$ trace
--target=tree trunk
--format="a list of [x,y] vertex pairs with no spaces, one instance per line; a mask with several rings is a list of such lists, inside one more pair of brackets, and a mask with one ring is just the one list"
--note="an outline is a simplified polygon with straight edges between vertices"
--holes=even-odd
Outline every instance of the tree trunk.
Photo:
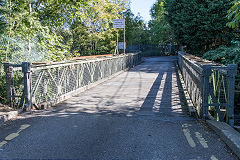
[[31,21],[32,15],[32,11],[31,0],[29,0],[29,8],[30,22],[30,28],[28,40],[28,49],[27,60],[29,60],[31,53],[31,32],[30,34],[32,27],[32,19]]

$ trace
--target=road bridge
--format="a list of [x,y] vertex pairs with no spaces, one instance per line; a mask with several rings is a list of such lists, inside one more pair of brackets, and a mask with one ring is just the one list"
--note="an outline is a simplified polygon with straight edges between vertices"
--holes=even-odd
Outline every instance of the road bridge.
[[219,137],[200,120],[188,116],[180,93],[181,89],[178,76],[175,65],[177,57],[167,57],[145,58],[141,64],[112,78],[65,101],[50,109],[33,113],[24,113],[16,120],[8,123],[0,128],[0,159],[12,159],[16,158],[33,159],[126,159],[187,160],[218,160],[216,159],[233,160],[237,158]]

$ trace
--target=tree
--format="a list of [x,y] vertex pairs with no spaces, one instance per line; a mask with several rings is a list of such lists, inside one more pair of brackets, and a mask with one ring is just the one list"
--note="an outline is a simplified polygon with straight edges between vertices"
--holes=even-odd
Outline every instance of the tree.
[[232,1],[232,5],[231,7],[228,11],[228,15],[227,15],[229,20],[231,20],[226,24],[230,27],[233,28],[237,28],[239,27],[240,19],[240,1],[238,0],[234,0]]
[[177,41],[181,44],[187,46],[187,51],[193,54],[201,55],[205,52],[209,50],[214,49],[221,45],[226,44],[224,45],[229,45],[231,40],[234,36],[226,26],[227,20],[226,16],[227,14],[227,10],[230,8],[231,4],[229,0],[206,0],[202,1],[194,0],[188,1],[190,0],[168,0],[165,6],[167,13],[167,20],[171,27],[174,32]]
[[[32,62],[37,61],[62,60],[77,56],[93,54],[99,54],[112,53],[116,44],[116,29],[112,29],[112,19],[117,18],[122,18],[122,12],[126,7],[127,3],[126,0],[73,0],[75,1],[67,0],[0,0],[0,57],[1,61],[6,61],[18,64],[24,61]],[[3,66],[0,62],[0,89],[4,91],[4,77]],[[2,103],[3,97],[6,97],[2,91],[0,94],[0,103]]]
[[166,3],[166,0],[157,0],[153,5],[150,11],[152,18],[152,19],[149,23],[149,27],[152,34],[152,40],[154,44],[160,44],[173,43],[174,39],[173,35],[171,31],[169,23],[166,20],[166,10],[164,7]]
[[2,15],[4,18],[4,22],[7,23],[7,27],[5,29],[4,34],[0,38],[0,43],[1,47],[0,49],[1,55],[5,55],[5,61],[13,61],[16,63],[19,61],[37,61],[53,59],[62,59],[65,51],[61,48],[58,47],[61,46],[60,37],[56,35],[50,27],[45,25],[41,21],[39,17],[39,6],[44,6],[37,1],[27,0],[8,0],[10,1],[5,1],[2,5],[5,11]]
[[71,51],[75,56],[85,55],[98,54],[113,53],[116,45],[115,37],[116,33],[116,29],[112,29],[112,19],[122,18],[122,12],[125,8],[126,2],[125,0],[121,0],[114,2],[107,0],[93,0],[84,11],[84,15],[76,16],[72,21],[70,27],[72,38],[68,39],[69,43],[72,43],[71,47]]
[[114,37],[115,33],[115,29],[111,29],[112,19],[121,17],[122,10],[124,10],[127,3],[126,0],[120,0],[116,1],[108,0],[84,0],[79,1],[59,0],[58,1],[52,0],[6,0],[4,1],[0,1],[0,25],[5,27],[1,28],[4,32],[0,38],[0,52],[2,57],[7,61],[17,60],[20,61],[35,61],[58,60],[67,59],[74,56],[93,54],[100,54],[110,52],[114,49],[115,43]]
[[[150,41],[150,37],[151,37],[148,29],[143,19],[139,13],[137,16],[134,15],[130,9],[129,7],[123,14],[124,19],[125,17],[126,31],[126,38],[127,46],[136,45],[141,45],[148,44]],[[120,34],[121,35],[123,35],[123,31],[121,29]]]

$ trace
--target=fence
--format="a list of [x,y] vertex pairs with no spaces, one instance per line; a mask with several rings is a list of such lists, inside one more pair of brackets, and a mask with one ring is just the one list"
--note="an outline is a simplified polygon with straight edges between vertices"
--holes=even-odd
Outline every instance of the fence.
[[40,64],[34,65],[28,62],[24,62],[19,65],[5,63],[5,68],[7,87],[7,100],[10,107],[22,106],[26,109],[35,106],[37,107],[42,104],[46,103],[51,105],[62,101],[78,93],[83,87],[93,83],[101,79],[108,77],[113,74],[125,69],[132,67],[138,64],[141,60],[141,53],[136,53],[134,54],[130,54],[117,56],[105,57],[101,57],[93,59],[72,60],[67,62],[60,62],[47,65],[48,64]]
[[139,44],[137,45],[131,45],[127,46],[126,52],[131,52],[129,53],[135,52],[142,51],[142,56],[148,57],[149,56],[160,56],[173,55],[177,55],[178,51],[182,50],[181,49],[179,45],[170,44],[164,45],[147,44]]
[[195,56],[179,52],[178,58],[178,63],[183,75],[185,83],[193,103],[197,111],[199,116],[206,119],[212,116],[218,120],[223,122],[224,121],[233,126],[234,124],[234,94],[235,80],[235,76],[237,72],[237,65],[231,64],[227,66],[217,64],[213,62],[205,60]]

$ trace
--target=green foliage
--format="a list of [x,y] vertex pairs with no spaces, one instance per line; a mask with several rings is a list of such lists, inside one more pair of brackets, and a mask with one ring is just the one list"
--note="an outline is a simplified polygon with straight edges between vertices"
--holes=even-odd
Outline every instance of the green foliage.
[[125,8],[127,3],[126,0],[110,1],[112,0],[89,0],[85,1],[53,0],[19,0],[7,0],[3,1],[0,1],[0,24],[1,28],[0,33],[3,33],[0,39],[0,55],[2,60],[15,62],[22,61],[35,61],[62,60],[75,56],[97,54],[101,54],[113,52],[115,43],[116,30],[111,28],[112,20],[113,19],[122,17],[121,13]]
[[232,6],[230,0],[206,0],[202,1],[196,0],[167,0],[165,6],[167,13],[167,20],[171,27],[174,32],[177,41],[182,45],[187,46],[187,51],[193,54],[200,55],[204,53],[209,50],[214,49],[222,45],[229,45],[230,41],[234,36],[232,32],[226,27],[227,19],[226,17],[228,9]]
[[121,0],[116,2],[114,2],[107,0],[92,0],[88,1],[81,1],[83,2],[72,5],[70,11],[72,12],[66,22],[69,28],[64,28],[59,29],[59,32],[63,37],[64,44],[68,45],[71,55],[69,56],[76,56],[87,55],[100,54],[113,53],[116,45],[116,29],[112,29],[112,19],[122,18],[121,14],[124,9],[126,4],[125,0]]
[[[240,70],[240,47],[238,46],[232,46],[230,47],[222,46],[218,48],[217,49],[206,52],[203,56],[203,58],[213,61],[226,65],[231,64],[237,64],[238,66],[238,73]],[[238,87],[240,87],[240,74],[237,74],[236,81]]]
[[64,54],[68,51],[64,49],[66,48],[61,42],[61,36],[58,36],[50,26],[45,26],[40,19],[39,12],[39,8],[44,7],[44,1],[24,1],[11,0],[2,2],[2,8],[5,12],[1,14],[7,26],[5,29],[4,33],[0,38],[0,51],[2,60],[14,62],[16,63],[20,61],[35,61],[36,55],[45,55],[41,60],[48,60],[52,59],[56,60],[60,60],[64,58]]
[[[62,0],[0,0],[0,60],[1,62],[5,61],[15,63],[19,63],[23,61],[33,62],[40,61],[47,61],[51,60],[56,61],[67,59],[76,56],[98,54],[113,53],[116,42],[116,29],[112,29],[112,19],[122,18],[122,11],[127,7],[127,0],[119,0],[115,1],[109,0],[82,0],[78,1]],[[0,103],[3,103],[1,97],[6,97],[5,92],[5,79],[2,65],[0,65],[0,90],[3,90],[0,93]]]
[[6,23],[4,17],[2,16],[5,12],[4,8],[3,10],[4,2],[3,0],[0,0],[0,34],[1,36],[4,32],[6,28]]
[[[139,45],[144,44],[148,44],[150,41],[150,33],[147,29],[146,24],[145,24],[143,19],[142,18],[139,14],[136,16],[132,13],[130,9],[128,9],[123,13],[123,17],[124,17],[126,21],[125,20],[126,28],[126,39],[127,45],[132,45],[137,44]],[[120,31],[120,35],[123,35],[123,31]],[[123,37],[121,37],[122,42],[123,41]]]
[[174,39],[173,35],[171,31],[169,23],[166,20],[166,10],[164,7],[166,3],[166,0],[157,0],[157,2],[155,2],[150,11],[153,20],[150,21],[149,24],[150,31],[152,35],[152,42],[155,44],[162,44],[173,43]]
[[239,27],[240,17],[240,1],[238,0],[233,0],[232,3],[232,7],[228,10],[228,14],[227,16],[230,21],[227,23],[228,26],[232,28],[237,28]]

